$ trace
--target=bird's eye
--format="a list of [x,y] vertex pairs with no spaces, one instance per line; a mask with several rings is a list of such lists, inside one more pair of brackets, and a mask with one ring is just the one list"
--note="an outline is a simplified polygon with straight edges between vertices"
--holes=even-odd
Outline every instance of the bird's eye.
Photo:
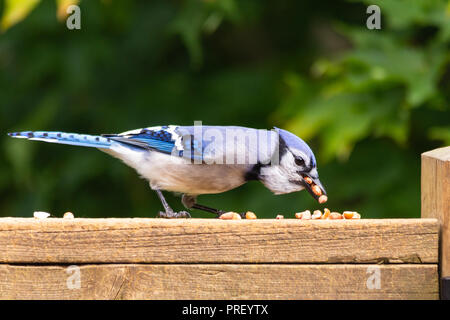
[[300,158],[295,158],[295,164],[299,166],[304,166],[305,164],[305,163],[304,159]]

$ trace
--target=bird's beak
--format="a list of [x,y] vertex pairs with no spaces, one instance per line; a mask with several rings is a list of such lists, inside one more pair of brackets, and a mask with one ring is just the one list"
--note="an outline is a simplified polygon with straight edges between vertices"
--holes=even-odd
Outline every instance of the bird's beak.
[[301,175],[303,179],[303,184],[305,188],[312,196],[315,199],[321,203],[323,203],[327,201],[327,194],[325,189],[324,188],[317,175],[316,176],[308,174],[302,173]]

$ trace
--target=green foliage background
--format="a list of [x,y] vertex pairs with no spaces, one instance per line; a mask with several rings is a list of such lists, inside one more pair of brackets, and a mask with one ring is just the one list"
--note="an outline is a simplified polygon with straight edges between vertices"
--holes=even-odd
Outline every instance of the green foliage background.
[[[153,217],[160,209],[159,202],[144,180],[138,178],[134,171],[113,158],[92,149],[13,140],[6,136],[6,132],[22,130],[56,130],[96,134],[115,133],[148,126],[170,124],[191,125],[195,119],[211,125],[238,125],[263,128],[278,126],[291,130],[307,141],[316,153],[321,179],[329,195],[328,207],[336,211],[357,210],[366,218],[420,217],[420,152],[450,144],[450,1],[431,0],[335,1],[188,0],[184,1],[81,1],[81,30],[70,31],[56,16],[57,1],[35,1],[18,24],[8,26],[3,21],[0,43],[0,216],[31,216],[36,209],[59,215],[71,210],[78,217]],[[275,196],[255,181],[225,194],[199,197],[202,204],[235,211],[253,210],[260,217],[273,217],[280,212],[290,218],[296,211],[321,208],[306,192]],[[371,4],[380,5],[382,17],[382,30],[366,29],[366,7]],[[11,2],[3,0],[0,4],[0,13],[5,17]],[[176,196],[169,195],[168,199],[175,209],[182,209]],[[194,211],[196,218],[209,215]],[[15,2],[24,6],[25,0]]]

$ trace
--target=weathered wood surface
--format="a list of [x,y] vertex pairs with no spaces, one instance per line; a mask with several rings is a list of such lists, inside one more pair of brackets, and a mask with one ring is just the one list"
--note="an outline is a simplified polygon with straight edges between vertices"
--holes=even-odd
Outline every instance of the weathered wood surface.
[[437,218],[441,225],[441,274],[444,278],[450,276],[450,147],[446,147],[427,152],[422,154],[421,194],[422,214],[422,218]]
[[[438,264],[404,265],[313,265],[237,264],[204,264],[188,265],[180,264],[164,265],[121,264],[106,265],[81,265],[79,272],[79,282],[73,280],[74,273],[66,266],[32,266],[0,265],[0,299],[438,299]],[[379,268],[379,286],[369,278],[376,272],[373,268]]]
[[195,263],[376,263],[380,262],[395,263],[438,263],[438,223],[436,219],[404,219],[303,221],[294,219],[274,220],[242,220],[226,221],[215,219],[179,219],[175,220],[157,219],[62,219],[0,218],[0,263]]

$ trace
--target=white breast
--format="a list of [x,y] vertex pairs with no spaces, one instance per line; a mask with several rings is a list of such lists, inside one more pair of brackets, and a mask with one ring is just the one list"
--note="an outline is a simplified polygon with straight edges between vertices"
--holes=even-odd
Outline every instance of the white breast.
[[119,144],[110,149],[102,150],[123,161],[128,165],[136,170],[141,176],[149,181],[152,188],[176,192],[185,193],[192,195],[219,193],[235,188],[245,183],[244,175],[247,169],[246,165],[202,164],[195,164],[186,159],[154,151],[142,150],[132,150]]

